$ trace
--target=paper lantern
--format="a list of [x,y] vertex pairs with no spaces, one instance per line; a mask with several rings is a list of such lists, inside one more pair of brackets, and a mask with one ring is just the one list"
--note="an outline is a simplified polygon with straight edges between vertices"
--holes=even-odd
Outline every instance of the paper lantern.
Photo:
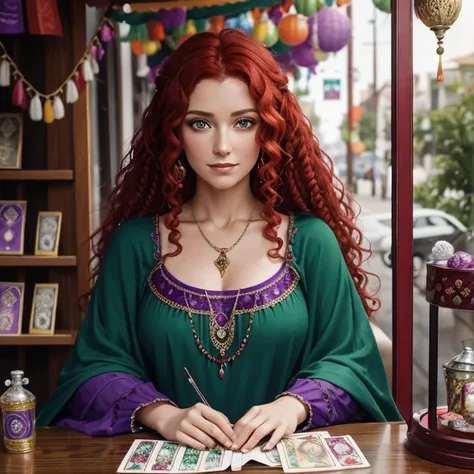
[[329,55],[329,53],[322,51],[318,49],[313,49],[314,57],[318,63],[322,62],[328,59]]
[[293,46],[299,45],[308,38],[309,28],[307,18],[299,14],[288,14],[281,19],[278,25],[279,38],[288,45]]
[[187,12],[186,8],[173,8],[168,10],[164,9],[160,9],[157,15],[157,19],[163,24],[165,28],[170,28],[170,29],[179,27],[185,24]]
[[218,34],[221,32],[225,25],[225,17],[223,16],[215,16],[209,19],[210,26],[208,31]]
[[148,35],[150,40],[155,41],[163,41],[165,38],[165,32],[164,27],[162,23],[157,21],[152,21],[147,24]]
[[147,41],[142,43],[142,48],[143,54],[148,55],[153,55],[157,53],[161,48],[161,43],[158,41]]
[[433,31],[438,41],[437,53],[439,57],[437,77],[438,82],[443,82],[442,54],[444,53],[443,42],[445,34],[458,18],[462,5],[462,0],[415,0],[415,10],[418,17],[425,25]]
[[316,25],[317,45],[312,44],[325,52],[337,52],[346,46],[350,40],[351,36],[351,23],[347,16],[339,11],[337,8],[329,7],[323,7],[316,15]]
[[142,55],[143,53],[143,45],[141,40],[135,40],[131,42],[131,49],[134,54],[138,55]]
[[391,11],[391,0],[373,0],[373,3],[375,7],[381,11],[386,13],[390,13]]
[[303,15],[308,17],[315,14],[323,5],[323,2],[320,0],[295,0],[295,7],[297,12]]

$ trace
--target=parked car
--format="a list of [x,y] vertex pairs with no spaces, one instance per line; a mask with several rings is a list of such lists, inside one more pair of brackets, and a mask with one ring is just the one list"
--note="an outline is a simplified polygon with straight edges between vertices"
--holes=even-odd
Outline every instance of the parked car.
[[[422,270],[426,261],[430,259],[432,247],[438,240],[445,240],[451,243],[457,251],[467,251],[469,235],[468,229],[455,217],[442,211],[432,209],[421,208],[413,210],[413,259],[414,277],[418,276]],[[392,264],[391,259],[392,240],[391,229],[391,213],[363,215],[358,220],[359,228],[370,245],[372,252],[380,254],[383,261],[390,268]]]

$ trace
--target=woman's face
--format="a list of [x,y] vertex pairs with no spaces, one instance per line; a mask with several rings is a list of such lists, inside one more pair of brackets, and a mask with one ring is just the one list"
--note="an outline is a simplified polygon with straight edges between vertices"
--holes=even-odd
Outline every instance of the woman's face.
[[190,166],[196,173],[199,179],[218,190],[227,190],[248,179],[250,172],[257,162],[259,154],[259,147],[256,141],[256,132],[260,123],[260,119],[256,106],[249,93],[248,86],[243,82],[234,78],[226,78],[222,81],[206,79],[201,81],[190,96],[188,110],[180,130],[182,145]]

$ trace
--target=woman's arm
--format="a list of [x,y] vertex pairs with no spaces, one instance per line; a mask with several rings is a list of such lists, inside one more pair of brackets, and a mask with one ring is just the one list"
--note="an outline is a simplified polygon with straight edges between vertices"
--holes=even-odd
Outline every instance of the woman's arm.
[[357,402],[344,390],[337,386],[324,380],[314,379],[297,379],[286,391],[276,397],[277,399],[286,396],[290,396],[295,398],[305,405],[308,415],[307,420],[300,426],[303,430],[358,421],[363,419],[364,413]]
[[158,391],[150,382],[146,383],[131,375],[118,372],[109,372],[94,377],[85,382],[76,392],[60,415],[56,423],[58,425],[78,430],[93,436],[111,436],[124,433],[140,431],[143,427],[142,423],[156,430],[156,410],[152,418],[142,414],[144,407],[163,405],[171,406],[175,404],[167,397]]

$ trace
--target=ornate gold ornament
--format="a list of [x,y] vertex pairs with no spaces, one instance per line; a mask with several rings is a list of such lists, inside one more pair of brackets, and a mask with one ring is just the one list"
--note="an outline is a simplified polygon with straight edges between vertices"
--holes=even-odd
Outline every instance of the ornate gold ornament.
[[442,64],[442,54],[444,53],[443,42],[447,30],[452,26],[459,16],[462,6],[462,0],[415,0],[415,11],[417,16],[435,35],[438,41],[437,53],[439,57],[437,76],[438,83],[444,80]]

